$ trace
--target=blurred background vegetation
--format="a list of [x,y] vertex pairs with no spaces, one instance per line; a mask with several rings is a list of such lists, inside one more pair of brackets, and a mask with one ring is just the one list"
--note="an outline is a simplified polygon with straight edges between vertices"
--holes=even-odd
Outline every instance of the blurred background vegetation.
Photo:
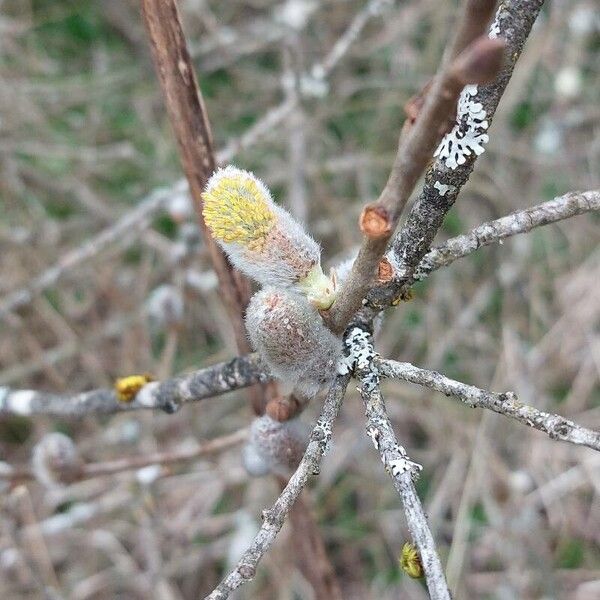
[[[290,78],[299,82],[302,103],[235,157],[234,163],[263,177],[279,201],[305,222],[323,247],[328,265],[342,260],[361,239],[355,221],[364,203],[375,198],[386,180],[404,115],[402,106],[434,74],[458,8],[456,1],[406,0],[373,17],[324,82],[310,68],[322,60],[366,3],[353,0],[230,1],[180,0],[185,29],[212,124],[216,149],[223,149],[286,100]],[[170,188],[183,174],[152,66],[137,1],[2,0],[0,12],[0,299],[23,285],[126,214],[158,188]],[[418,485],[458,598],[600,598],[600,463],[590,450],[567,447],[494,415],[482,415],[429,392],[399,383],[387,384],[390,412],[401,442],[425,468]],[[592,428],[600,428],[600,254],[597,216],[588,214],[478,252],[416,286],[414,300],[390,312],[377,348],[382,355],[419,364],[481,387],[516,390],[525,402],[566,415]],[[148,371],[162,377],[227,359],[236,349],[186,194],[174,189],[164,207],[0,323],[0,384],[62,392],[110,386],[118,375]],[[150,484],[132,472],[49,490],[30,485],[36,518],[42,522],[86,503],[104,508],[71,528],[45,534],[60,590],[68,598],[194,598],[211,590],[260,522],[260,510],[278,494],[275,481],[247,478],[235,449],[216,458],[162,471]],[[593,0],[549,2],[536,25],[491,128],[489,144],[438,239],[466,232],[477,224],[570,191],[598,188],[600,160],[600,11]],[[399,503],[362,431],[361,406],[354,392],[347,398],[333,448],[314,487],[313,505],[346,598],[425,598],[423,586],[402,574],[396,559],[407,536]],[[73,436],[87,459],[98,460],[179,446],[246,426],[252,417],[243,393],[235,393],[182,409],[176,416],[144,414],[75,421],[0,419],[0,458],[16,465],[28,461],[32,445],[47,431],[59,429]],[[44,598],[17,499],[7,491],[0,496],[0,597]],[[311,590],[294,565],[292,542],[285,534],[241,598],[310,598]]]

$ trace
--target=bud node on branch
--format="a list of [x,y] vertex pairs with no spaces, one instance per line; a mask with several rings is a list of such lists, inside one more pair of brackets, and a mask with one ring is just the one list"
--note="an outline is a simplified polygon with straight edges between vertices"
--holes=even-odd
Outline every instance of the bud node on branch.
[[388,237],[392,231],[393,222],[389,211],[384,207],[380,205],[368,205],[363,209],[359,221],[360,231],[370,239],[378,239]]

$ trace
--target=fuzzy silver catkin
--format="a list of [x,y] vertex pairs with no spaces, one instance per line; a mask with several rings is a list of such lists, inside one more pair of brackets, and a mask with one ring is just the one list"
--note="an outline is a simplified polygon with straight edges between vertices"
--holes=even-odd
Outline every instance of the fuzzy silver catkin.
[[272,285],[278,287],[294,287],[308,297],[320,308],[329,308],[334,301],[335,289],[332,281],[323,274],[320,262],[320,248],[318,244],[290,214],[275,204],[267,187],[251,173],[231,166],[217,171],[210,179],[203,194],[203,213],[205,221],[213,236],[227,254],[234,265],[247,275],[262,285]]
[[249,304],[246,315],[246,328],[253,346],[270,368],[272,374],[282,382],[289,392],[293,391],[303,397],[310,399],[331,382],[335,374],[337,362],[342,353],[342,341],[325,327],[319,312],[302,296],[283,289],[267,288],[254,295]]
[[249,474],[253,476],[261,476],[271,473],[285,475],[298,466],[308,443],[310,428],[303,422],[297,419],[280,422],[266,415],[254,419],[250,429],[249,441],[244,448],[242,457],[244,465]]
[[45,486],[50,487],[72,482],[80,474],[83,464],[78,451],[72,439],[61,433],[55,432],[46,435],[33,447],[31,463],[33,472],[36,479]]

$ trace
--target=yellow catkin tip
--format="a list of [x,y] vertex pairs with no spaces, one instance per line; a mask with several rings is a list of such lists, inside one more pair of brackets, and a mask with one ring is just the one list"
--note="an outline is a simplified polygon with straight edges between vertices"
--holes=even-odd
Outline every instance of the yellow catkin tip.
[[412,578],[418,579],[423,577],[424,573],[420,557],[416,548],[410,543],[408,542],[403,545],[399,559],[399,563],[402,570],[408,574]]
[[142,375],[133,375],[119,378],[115,381],[114,388],[120,402],[128,402],[132,401],[141,388],[155,379],[150,374],[144,374]]
[[271,208],[271,201],[267,191],[252,174],[232,167],[216,173],[209,182],[206,190],[202,195],[204,205],[203,212],[205,222],[216,239],[226,243],[238,243],[254,251],[261,251],[267,235],[273,226],[276,218]]

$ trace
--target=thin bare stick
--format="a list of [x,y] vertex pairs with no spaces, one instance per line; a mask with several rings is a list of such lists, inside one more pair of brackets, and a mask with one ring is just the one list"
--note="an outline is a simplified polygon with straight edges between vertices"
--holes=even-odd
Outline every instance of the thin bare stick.
[[434,540],[424,512],[413,483],[413,479],[418,476],[421,466],[411,461],[403,447],[399,445],[389,419],[379,384],[379,374],[376,362],[377,356],[373,349],[369,334],[358,327],[353,327],[344,341],[349,350],[348,367],[353,369],[360,382],[359,390],[363,401],[367,423],[367,433],[380,455],[386,471],[392,479],[394,486],[401,498],[409,531],[419,551],[430,596],[434,600],[450,600],[450,595]]
[[349,25],[327,54],[322,61],[314,64],[310,71],[312,76],[322,79],[328,76],[358,38],[363,29],[371,18],[382,13],[393,4],[393,0],[370,0],[364,8],[357,13]]
[[[535,228],[550,224],[582,214],[600,209],[600,189],[584,192],[571,192],[557,198],[482,224],[472,230],[467,234],[454,237],[443,244],[434,248],[425,255],[412,275],[411,283],[425,278],[433,271],[449,265],[455,261],[483,247],[496,243],[501,243],[505,239],[512,236],[529,232]],[[404,277],[406,272],[401,268],[398,273],[398,277]]]
[[411,364],[377,358],[376,363],[381,375],[417,384],[457,398],[469,406],[475,408],[485,408],[547,434],[550,438],[588,447],[594,450],[600,451],[600,432],[585,428],[559,415],[543,412],[531,406],[519,402],[515,392],[495,393],[453,380],[437,372],[419,368]]
[[[364,235],[363,243],[351,271],[334,304],[324,317],[329,328],[336,333],[341,333],[361,306],[374,282],[379,263],[396,228],[401,213],[419,179],[431,158],[440,138],[440,130],[455,110],[458,98],[466,84],[487,82],[493,79],[501,66],[504,50],[503,39],[491,39],[482,36],[473,42],[448,64],[444,64],[434,79],[414,124],[403,129],[392,169],[387,182],[378,200],[364,208],[359,221],[360,228]],[[478,26],[481,34],[485,29],[486,23],[471,24],[470,30]],[[463,28],[459,27],[458,34],[463,35]]]
[[137,238],[139,232],[145,228],[153,215],[179,188],[175,189],[160,189],[155,191],[141,202],[137,207],[126,214],[113,225],[105,229],[82,245],[67,252],[52,266],[36,277],[27,285],[10,293],[0,300],[0,319],[4,318],[15,309],[27,304],[66,274],[87,260],[97,255],[105,249],[116,244],[124,248],[132,244]]
[[[193,448],[188,448],[126,457],[110,461],[86,463],[77,474],[75,481],[109,475],[127,471],[140,469],[152,465],[166,465],[190,460],[219,452],[237,445],[244,441],[247,437],[247,429],[241,429],[236,432],[206,441]],[[33,471],[27,467],[17,467],[5,473],[0,472],[0,479],[18,481],[34,479]]]
[[273,543],[284,522],[286,516],[308,481],[310,475],[318,474],[321,460],[328,448],[332,433],[333,424],[339,412],[350,376],[346,375],[337,377],[331,386],[326,398],[319,418],[311,434],[310,441],[300,464],[282,492],[271,508],[263,512],[263,523],[249,548],[245,552],[234,568],[211,594],[207,595],[207,600],[222,600],[228,597],[231,592],[254,577],[258,564]]
[[16,390],[6,387],[0,387],[0,414],[16,414],[26,416],[41,414],[73,418],[78,418],[90,415],[102,415],[139,409],[161,409],[168,413],[174,413],[182,403],[198,401],[258,383],[268,382],[270,378],[264,366],[255,354],[243,356],[161,382],[153,382],[146,384],[130,402],[120,401],[114,390],[100,389],[69,396],[30,390]]

